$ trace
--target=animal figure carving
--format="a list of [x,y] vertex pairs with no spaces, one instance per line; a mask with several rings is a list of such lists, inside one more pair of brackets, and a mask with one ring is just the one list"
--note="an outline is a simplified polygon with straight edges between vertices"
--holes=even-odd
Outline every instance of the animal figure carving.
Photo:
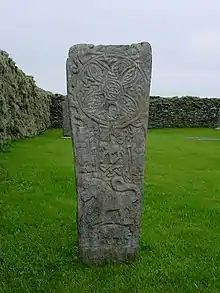
[[[110,187],[105,181],[98,178],[93,178],[89,180],[82,180],[78,185],[79,195],[82,202],[85,210],[89,209],[91,213],[97,213],[97,217],[93,214],[95,220],[94,225],[100,224],[109,223],[110,218],[113,224],[116,218],[116,222],[123,224],[123,220],[121,217],[122,211],[126,210],[128,211],[132,209],[133,204],[139,201],[140,196],[140,192],[138,188],[133,184],[126,183],[121,176],[115,176],[112,180]],[[84,214],[88,214],[88,212]],[[92,224],[90,221],[90,225]]]

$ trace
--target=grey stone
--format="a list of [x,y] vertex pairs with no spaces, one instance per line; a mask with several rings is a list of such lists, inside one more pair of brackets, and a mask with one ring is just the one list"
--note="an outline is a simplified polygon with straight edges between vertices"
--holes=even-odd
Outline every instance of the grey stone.
[[63,125],[62,123],[63,129],[63,137],[66,138],[71,138],[71,134],[70,117],[68,104],[68,100],[66,96],[63,102],[62,100],[62,107],[63,121]]
[[77,215],[79,255],[82,262],[86,264],[99,264],[109,262],[124,262],[134,259],[138,251],[141,209],[144,181],[144,164],[146,145],[146,136],[148,123],[149,95],[151,79],[152,61],[151,47],[149,43],[139,43],[141,44],[98,46],[83,44],[76,45],[70,48],[67,63],[67,84],[71,124],[73,136],[73,146],[77,187]]

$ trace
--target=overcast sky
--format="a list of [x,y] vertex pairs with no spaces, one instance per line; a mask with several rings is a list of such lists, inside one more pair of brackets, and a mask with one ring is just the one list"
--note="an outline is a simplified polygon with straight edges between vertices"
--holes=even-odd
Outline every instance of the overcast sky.
[[136,42],[147,41],[151,43],[153,50],[153,69],[151,95],[171,96],[192,95],[199,96],[220,97],[220,0],[95,0],[9,0],[5,1],[0,0],[0,48],[7,51],[23,71],[27,74],[33,75],[38,86],[54,92],[66,93],[65,65],[69,47],[77,43],[112,44],[128,44]]

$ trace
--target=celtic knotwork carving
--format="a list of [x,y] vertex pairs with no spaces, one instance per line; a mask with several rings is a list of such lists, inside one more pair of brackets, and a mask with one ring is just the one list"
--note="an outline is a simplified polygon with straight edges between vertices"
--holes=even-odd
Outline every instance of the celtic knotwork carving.
[[96,56],[81,67],[75,90],[80,93],[79,105],[83,113],[91,119],[105,126],[111,126],[122,128],[132,123],[138,119],[143,109],[143,104],[145,97],[145,85],[147,82],[146,78],[140,67],[133,60],[123,56],[118,56],[115,59],[113,55],[100,56]]
[[67,79],[68,103],[70,111],[75,167],[77,194],[77,219],[79,242],[79,252],[84,263],[97,263],[117,261],[122,261],[137,254],[140,223],[140,217],[144,178],[144,158],[146,147],[145,143],[149,103],[149,94],[151,74],[151,49],[148,43],[117,46],[96,46],[84,44],[76,45],[70,49],[67,64]]

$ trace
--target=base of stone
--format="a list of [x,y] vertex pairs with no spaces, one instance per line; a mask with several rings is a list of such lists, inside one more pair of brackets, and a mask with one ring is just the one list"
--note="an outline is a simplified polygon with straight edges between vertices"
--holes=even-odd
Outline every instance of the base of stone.
[[83,264],[88,265],[95,265],[112,264],[129,263],[133,262],[136,258],[137,257],[138,249],[136,249],[129,247],[116,247],[108,248],[110,247],[103,248],[105,247],[95,249],[90,247],[91,248],[84,248],[79,249],[79,259]]
[[64,139],[71,139],[71,136],[63,136]]
[[216,130],[220,131],[220,127],[217,127]]

